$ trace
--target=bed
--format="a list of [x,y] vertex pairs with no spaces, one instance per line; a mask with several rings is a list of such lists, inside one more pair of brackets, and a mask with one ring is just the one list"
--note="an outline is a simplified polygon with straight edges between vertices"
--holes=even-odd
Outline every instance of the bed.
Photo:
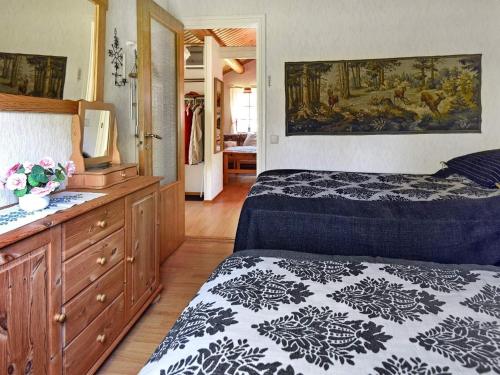
[[234,252],[249,249],[280,249],[338,255],[382,256],[395,258],[454,263],[458,259],[465,263],[500,265],[500,189],[485,188],[466,178],[455,174],[447,176],[344,172],[300,170],[274,170],[261,173],[250,191],[242,209],[236,236]]
[[228,148],[223,151],[223,172],[224,184],[229,183],[229,174],[249,174],[256,175],[256,146],[234,146]]
[[244,374],[260,375],[363,374],[382,375],[410,374],[435,375],[500,373],[500,268],[492,266],[452,265],[368,257],[347,257],[261,249],[241,251],[227,258],[214,272],[187,307],[141,371],[141,375],[207,374],[220,375]]

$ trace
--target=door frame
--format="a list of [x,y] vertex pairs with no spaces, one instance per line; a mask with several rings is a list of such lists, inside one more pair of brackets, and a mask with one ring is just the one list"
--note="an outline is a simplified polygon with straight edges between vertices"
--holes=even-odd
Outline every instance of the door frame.
[[257,42],[256,51],[257,91],[258,113],[257,148],[257,174],[266,170],[266,110],[266,72],[265,68],[266,56],[265,41],[266,31],[265,15],[252,15],[250,16],[231,16],[209,17],[180,17],[179,19],[183,24],[185,29],[202,29],[225,28],[255,28]]

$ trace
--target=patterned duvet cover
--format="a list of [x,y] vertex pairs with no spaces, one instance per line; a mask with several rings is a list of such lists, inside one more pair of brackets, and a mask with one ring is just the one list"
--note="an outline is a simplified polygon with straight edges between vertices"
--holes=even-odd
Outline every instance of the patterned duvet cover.
[[421,262],[401,261],[379,258],[330,256],[281,251],[255,251],[249,250],[233,255],[221,263],[188,306],[141,371],[140,375],[207,374],[275,375],[347,374],[400,375],[500,374],[500,268],[491,266],[449,265]]

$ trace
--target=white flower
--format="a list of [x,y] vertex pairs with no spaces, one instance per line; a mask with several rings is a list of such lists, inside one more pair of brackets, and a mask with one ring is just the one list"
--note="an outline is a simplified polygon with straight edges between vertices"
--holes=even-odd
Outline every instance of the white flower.
[[25,188],[26,186],[26,181],[27,179],[25,174],[21,174],[15,173],[8,177],[6,184],[6,188],[13,191],[16,190],[21,190]]
[[49,157],[44,157],[44,158],[40,160],[38,164],[44,168],[47,169],[51,169],[55,168],[55,163],[53,159]]
[[56,181],[49,181],[46,185],[46,187],[45,188],[52,192],[57,189],[60,185],[60,183]]
[[35,164],[29,161],[25,161],[22,165],[24,168],[24,173],[26,174],[30,173],[34,165]]

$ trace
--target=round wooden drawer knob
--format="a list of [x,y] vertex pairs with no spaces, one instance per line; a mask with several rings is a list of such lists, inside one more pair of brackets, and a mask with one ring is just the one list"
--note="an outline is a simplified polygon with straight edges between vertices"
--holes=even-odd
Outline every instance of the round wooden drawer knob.
[[127,262],[132,263],[136,262],[135,261],[135,257],[134,256],[130,256],[126,258]]
[[66,320],[66,315],[63,313],[59,313],[54,315],[54,321],[60,323],[64,323]]
[[120,172],[122,173],[120,174],[122,178],[125,178],[127,176],[126,172],[122,171],[124,172]]
[[105,220],[101,220],[97,222],[97,226],[103,229],[107,227],[107,221]]
[[100,258],[97,258],[96,262],[98,263],[96,264],[104,265],[106,262],[107,261],[105,257],[99,257]]
[[99,294],[96,296],[96,300],[99,302],[103,302],[101,303],[105,302],[107,297],[106,294]]
[[104,343],[106,339],[106,335],[104,334],[100,334],[99,336],[98,334],[96,341],[100,343]]

